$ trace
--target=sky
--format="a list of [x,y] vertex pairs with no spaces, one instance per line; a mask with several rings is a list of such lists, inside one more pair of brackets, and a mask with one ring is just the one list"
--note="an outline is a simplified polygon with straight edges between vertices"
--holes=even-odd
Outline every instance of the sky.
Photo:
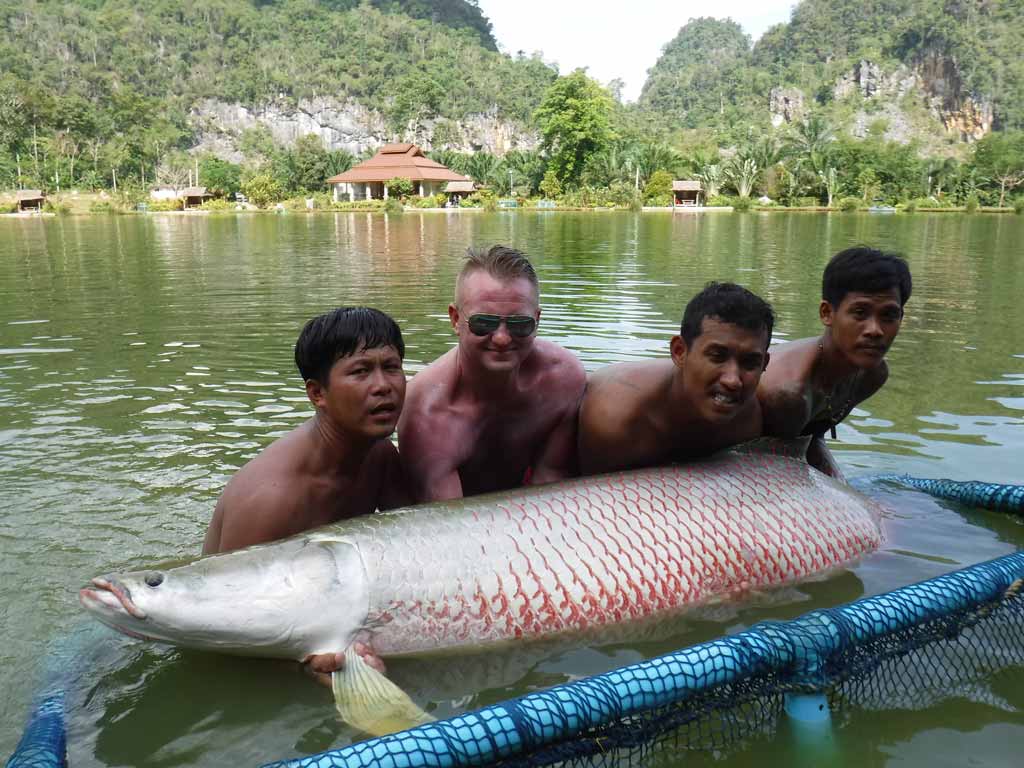
[[627,101],[636,101],[646,78],[646,71],[654,65],[663,48],[689,19],[707,16],[735,21],[756,41],[771,25],[788,21],[796,0],[693,0],[689,2],[661,0],[631,0],[621,3],[586,0],[479,0],[478,5],[492,23],[494,35],[502,51],[513,55],[522,49],[527,55],[541,50],[544,61],[557,64],[560,73],[565,74],[579,67],[586,67],[590,76],[605,84],[616,78],[624,80],[623,98]]

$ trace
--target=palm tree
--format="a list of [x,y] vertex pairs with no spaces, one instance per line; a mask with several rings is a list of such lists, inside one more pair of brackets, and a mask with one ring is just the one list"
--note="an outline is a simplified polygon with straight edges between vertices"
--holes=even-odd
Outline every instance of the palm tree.
[[514,178],[514,185],[522,191],[525,186],[527,194],[533,194],[538,191],[546,169],[546,162],[540,152],[523,150],[512,150],[505,155],[502,162],[503,166],[504,176],[508,176],[508,171],[512,169]]
[[635,147],[631,154],[635,167],[639,170],[641,183],[646,183],[654,172],[661,170],[667,171],[674,175],[683,164],[683,159],[677,151],[665,144],[645,143]]
[[718,164],[711,164],[703,167],[696,175],[701,182],[707,199],[718,195],[722,184],[725,179],[725,175],[722,165]]
[[617,181],[634,181],[635,166],[631,153],[620,145],[613,145],[592,156],[588,160],[585,173],[587,182],[595,186],[605,187]]
[[482,184],[490,183],[494,180],[495,172],[499,169],[500,161],[494,155],[481,152],[469,156],[464,165],[464,172],[476,181]]
[[731,161],[726,170],[726,177],[736,188],[737,192],[741,198],[749,198],[751,190],[756,183],[760,175],[760,170],[756,162],[751,158],[737,154]]
[[829,167],[825,170],[818,173],[821,180],[822,185],[825,189],[827,194],[827,206],[832,208],[833,198],[838,191],[839,183],[838,171],[833,167]]
[[789,140],[789,148],[792,153],[799,157],[807,160],[813,173],[819,174],[826,170],[826,162],[829,146],[835,138],[834,130],[824,119],[817,115],[812,115],[806,120],[796,125],[795,130]]

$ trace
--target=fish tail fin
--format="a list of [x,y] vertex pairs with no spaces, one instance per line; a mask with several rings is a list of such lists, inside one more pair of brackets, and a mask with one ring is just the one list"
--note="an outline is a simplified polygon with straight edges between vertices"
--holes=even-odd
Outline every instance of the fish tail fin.
[[332,687],[338,712],[344,721],[360,730],[375,736],[381,736],[433,721],[435,719],[418,707],[407,694],[384,675],[370,667],[351,647],[345,651],[345,666],[332,674]]

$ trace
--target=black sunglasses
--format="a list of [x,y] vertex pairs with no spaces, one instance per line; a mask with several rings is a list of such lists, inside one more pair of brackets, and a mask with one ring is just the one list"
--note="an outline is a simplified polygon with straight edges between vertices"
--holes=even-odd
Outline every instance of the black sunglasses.
[[471,332],[477,336],[485,336],[496,332],[503,321],[510,336],[517,338],[525,338],[529,336],[535,331],[537,323],[533,317],[522,315],[503,316],[487,314],[475,314],[468,317],[467,324]]

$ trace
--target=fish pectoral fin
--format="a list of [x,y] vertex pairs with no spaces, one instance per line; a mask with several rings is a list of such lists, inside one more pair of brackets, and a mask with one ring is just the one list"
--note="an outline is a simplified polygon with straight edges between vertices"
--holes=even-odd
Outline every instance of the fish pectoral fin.
[[345,653],[345,664],[343,668],[332,673],[332,687],[338,712],[345,722],[373,736],[381,736],[436,720],[415,704],[406,693],[385,676],[371,667],[350,647]]

